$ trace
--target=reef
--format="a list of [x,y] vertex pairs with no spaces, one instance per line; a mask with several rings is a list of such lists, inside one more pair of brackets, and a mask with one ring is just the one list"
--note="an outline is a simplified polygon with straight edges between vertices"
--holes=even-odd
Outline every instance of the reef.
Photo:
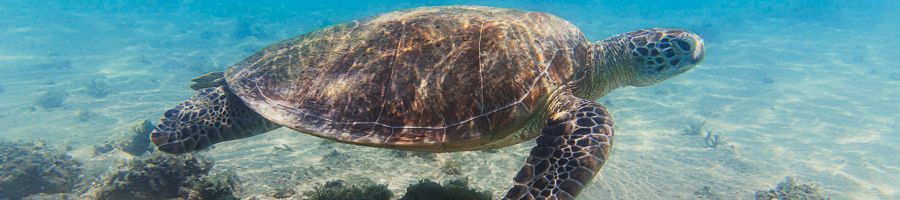
[[68,155],[53,148],[48,146],[43,141],[29,142],[10,142],[0,141],[0,199],[18,199],[33,194],[43,193],[50,194],[67,192],[73,188],[81,172],[81,163],[73,159]]
[[760,200],[792,200],[796,199],[813,200],[823,200],[828,199],[821,194],[819,186],[814,183],[802,183],[789,176],[785,178],[785,182],[778,183],[775,189],[765,190],[758,190],[755,194],[755,199]]
[[468,187],[468,180],[464,179],[452,180],[443,185],[434,182],[428,179],[418,181],[420,182],[409,186],[406,193],[400,200],[457,200],[461,199],[474,200],[491,200],[492,196],[491,193],[484,191],[480,192],[474,189]]
[[105,153],[115,149],[119,149],[132,155],[139,156],[154,149],[150,143],[149,136],[150,132],[155,128],[154,124],[148,120],[144,120],[139,122],[130,129],[132,130],[125,135],[105,142],[103,144],[94,146],[95,153]]
[[170,199],[174,198],[195,200],[208,199],[239,199],[240,191],[240,180],[234,172],[227,172],[220,174],[209,174],[214,162],[203,157],[188,154],[178,156],[163,154],[156,154],[145,159],[132,161],[119,166],[116,170],[107,173],[90,185],[80,198],[89,199]]
[[391,191],[387,189],[387,185],[370,183],[355,185],[352,184],[348,186],[344,181],[337,180],[327,182],[323,185],[316,185],[309,191],[302,193],[310,200],[389,200],[394,195]]

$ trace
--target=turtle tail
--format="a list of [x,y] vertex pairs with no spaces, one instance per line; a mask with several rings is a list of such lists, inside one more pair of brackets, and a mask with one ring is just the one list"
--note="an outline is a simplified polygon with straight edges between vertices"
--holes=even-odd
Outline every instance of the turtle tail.
[[253,136],[279,128],[280,126],[266,119],[248,107],[225,86],[216,86],[198,90],[196,95],[178,105],[172,109],[166,111],[159,124],[150,134],[150,140],[163,152],[178,154],[203,149],[216,143]]

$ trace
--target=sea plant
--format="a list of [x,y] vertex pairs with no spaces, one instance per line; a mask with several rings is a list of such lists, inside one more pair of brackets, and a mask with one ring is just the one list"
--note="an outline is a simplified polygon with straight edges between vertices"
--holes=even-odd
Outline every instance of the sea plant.
[[326,182],[323,186],[322,184],[317,184],[309,191],[302,193],[310,200],[389,200],[394,194],[388,189],[386,185],[380,184],[368,184],[361,186],[351,185],[346,187],[344,182],[340,180]]
[[131,135],[126,142],[124,146],[122,146],[122,150],[129,153],[133,155],[141,155],[146,152],[152,150],[150,142],[148,139],[151,132],[155,126],[151,121],[147,120],[143,120],[135,124],[132,128],[130,134]]
[[443,185],[434,182],[428,179],[424,179],[415,184],[411,185],[407,189],[407,193],[399,200],[456,200],[460,199],[475,200],[491,200],[492,196],[490,192],[482,191],[480,192],[475,189],[468,187],[468,179],[462,179],[452,180]]
[[821,200],[830,199],[821,194],[820,187],[814,183],[803,183],[789,176],[785,177],[785,181],[777,184],[776,188],[768,190],[757,190],[755,194],[755,199],[760,200],[783,199],[793,199],[816,200]]
[[76,199],[235,199],[240,190],[240,182],[236,174],[228,172],[221,174],[209,174],[213,166],[213,161],[200,156],[190,154],[179,156],[160,154],[155,154],[144,159],[136,159],[121,165],[116,169],[107,173],[90,185],[86,192]]
[[128,133],[123,136],[117,137],[98,145],[94,146],[94,153],[99,154],[105,153],[115,149],[119,149],[132,155],[139,156],[149,151],[153,151],[153,149],[148,138],[155,125],[150,120],[143,120],[135,124]]
[[28,142],[12,142],[0,141],[0,199],[19,199],[31,194],[42,193],[50,194],[67,192],[73,188],[81,172],[81,163],[74,159],[70,156],[51,147],[42,141]]
[[442,173],[446,175],[460,175],[462,172],[462,164],[458,162],[451,159],[447,159],[440,168],[441,172]]

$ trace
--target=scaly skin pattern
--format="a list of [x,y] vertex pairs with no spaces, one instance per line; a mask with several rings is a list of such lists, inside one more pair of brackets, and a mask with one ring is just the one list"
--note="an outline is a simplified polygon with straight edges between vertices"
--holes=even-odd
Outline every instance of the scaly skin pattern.
[[514,179],[514,184],[504,198],[513,200],[524,199],[574,199],[599,171],[609,155],[614,135],[612,118],[605,108],[593,101],[573,98],[568,100],[575,105],[564,111],[559,112],[547,120],[547,126],[541,130],[541,134],[536,141],[537,146],[533,148],[524,165]]
[[237,96],[233,95],[225,86],[218,86],[198,90],[196,95],[173,108],[165,112],[158,125],[150,134],[150,140],[157,146],[160,151],[177,154],[203,149],[216,143],[244,138],[274,130],[282,126],[273,123],[246,107]]
[[[354,144],[400,149],[439,152],[469,150],[510,145],[535,137],[510,136],[527,126],[539,126],[544,118],[549,94],[580,72],[588,71],[591,45],[579,30],[570,23],[551,14],[484,7],[453,6],[449,7],[428,7],[388,13],[366,20],[336,25],[270,46],[228,70],[225,75],[231,89],[251,108],[272,121],[305,133]],[[491,143],[503,140],[501,145]]]

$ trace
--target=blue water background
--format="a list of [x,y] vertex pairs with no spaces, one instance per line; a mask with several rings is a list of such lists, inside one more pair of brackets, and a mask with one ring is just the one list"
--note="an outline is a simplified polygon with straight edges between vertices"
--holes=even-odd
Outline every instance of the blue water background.
[[[667,137],[674,137],[686,119],[708,119],[718,122],[741,151],[747,172],[713,175],[709,184],[736,183],[720,187],[731,189],[722,196],[749,198],[752,190],[770,188],[785,175],[799,176],[822,182],[827,194],[839,198],[894,199],[899,197],[900,149],[900,66],[896,60],[900,55],[900,1],[842,1],[820,0],[764,1],[314,1],[34,1],[2,0],[0,7],[0,140],[45,140],[52,143],[72,142],[76,145],[89,146],[115,132],[126,130],[134,121],[158,118],[162,111],[191,96],[189,79],[210,71],[220,71],[271,43],[331,25],[390,11],[425,6],[460,4],[494,6],[548,12],[568,20],[580,28],[589,40],[596,41],[620,33],[648,27],[680,27],[696,32],[704,37],[708,50],[706,62],[692,72],[656,87],[627,89],[606,98],[617,105],[610,106],[622,126],[616,148],[623,148],[621,155],[652,154],[663,157],[678,146],[645,152],[624,145],[637,145],[653,132],[640,134],[645,126],[668,127]],[[604,185],[616,185],[615,181],[605,180],[586,195],[592,198],[627,197],[667,197],[690,197],[693,191],[641,190],[626,194],[603,189]],[[40,101],[48,91],[61,91],[65,97],[60,107],[43,107]],[[663,114],[647,115],[630,108],[659,107]],[[651,179],[637,180],[629,184],[675,184]],[[108,89],[105,94],[93,94],[91,86]],[[701,156],[688,152],[679,152],[677,156]],[[693,170],[676,168],[668,176],[677,177],[678,170]],[[635,122],[640,116],[646,117],[642,126]],[[671,189],[703,187],[692,185]],[[768,178],[745,178],[762,175]],[[512,177],[490,177],[504,180]]]

